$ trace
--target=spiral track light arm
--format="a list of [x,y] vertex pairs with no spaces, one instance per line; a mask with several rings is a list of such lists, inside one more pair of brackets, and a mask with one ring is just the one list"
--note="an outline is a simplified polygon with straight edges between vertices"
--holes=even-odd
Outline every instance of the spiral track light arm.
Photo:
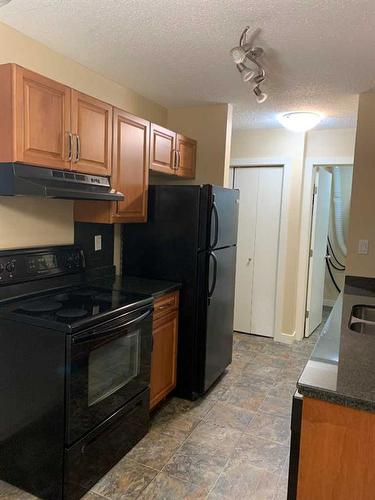
[[[248,72],[252,72],[251,78],[244,79],[245,82],[249,82],[253,80],[255,84],[252,89],[256,97],[258,103],[262,103],[267,99],[267,95],[261,91],[260,86],[266,79],[266,73],[264,68],[258,60],[264,53],[263,49],[260,47],[252,47],[250,43],[247,42],[247,35],[249,30],[249,26],[246,26],[244,30],[242,31],[239,42],[239,46],[233,48],[231,52],[233,58],[236,64],[238,71],[242,74],[247,70]],[[257,67],[257,75],[250,67],[245,64],[246,59],[247,60]]]

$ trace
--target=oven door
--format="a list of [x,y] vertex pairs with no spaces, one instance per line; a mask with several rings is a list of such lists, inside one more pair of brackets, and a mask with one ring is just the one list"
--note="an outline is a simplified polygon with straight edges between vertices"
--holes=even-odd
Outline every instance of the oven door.
[[67,406],[66,431],[68,445],[72,444],[110,416],[150,385],[150,373],[152,342],[152,306],[147,306],[123,315],[114,320],[108,321],[74,335],[68,339],[67,360],[67,383],[66,390]]

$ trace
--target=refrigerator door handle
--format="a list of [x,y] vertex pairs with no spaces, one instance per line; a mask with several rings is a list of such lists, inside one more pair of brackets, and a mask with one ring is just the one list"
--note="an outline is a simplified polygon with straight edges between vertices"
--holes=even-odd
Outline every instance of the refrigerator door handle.
[[[214,239],[212,243],[211,244],[211,248],[215,248],[218,242],[219,236],[219,216],[216,203],[217,202],[213,201],[212,206],[212,215],[214,216],[215,220],[215,230]],[[211,215],[211,219],[212,221],[212,217]]]
[[212,296],[214,292],[216,286],[217,276],[217,269],[218,263],[217,258],[214,252],[211,251],[209,254],[209,258],[212,258],[213,260],[213,275],[211,284],[209,287],[208,294],[208,298],[209,300]]

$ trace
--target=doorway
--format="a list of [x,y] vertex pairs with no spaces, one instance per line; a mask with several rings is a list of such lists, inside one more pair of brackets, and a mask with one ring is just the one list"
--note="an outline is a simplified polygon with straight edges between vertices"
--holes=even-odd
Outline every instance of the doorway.
[[326,316],[327,308],[332,308],[341,293],[344,283],[346,256],[346,244],[348,228],[353,166],[349,165],[322,165],[313,167],[313,191],[311,213],[310,241],[304,331],[304,336],[308,337],[319,328]]
[[283,166],[248,166],[233,168],[233,187],[240,190],[240,199],[237,252],[234,321],[234,330],[244,333],[273,337],[275,328],[276,293],[279,255],[281,212],[283,188]]

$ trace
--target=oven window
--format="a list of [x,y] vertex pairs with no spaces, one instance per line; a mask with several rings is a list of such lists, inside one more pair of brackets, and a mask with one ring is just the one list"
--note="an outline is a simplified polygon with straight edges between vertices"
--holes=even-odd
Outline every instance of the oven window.
[[88,377],[88,405],[91,406],[106,398],[128,383],[133,379],[139,375],[140,363],[140,330],[137,330],[92,351],[89,356]]

